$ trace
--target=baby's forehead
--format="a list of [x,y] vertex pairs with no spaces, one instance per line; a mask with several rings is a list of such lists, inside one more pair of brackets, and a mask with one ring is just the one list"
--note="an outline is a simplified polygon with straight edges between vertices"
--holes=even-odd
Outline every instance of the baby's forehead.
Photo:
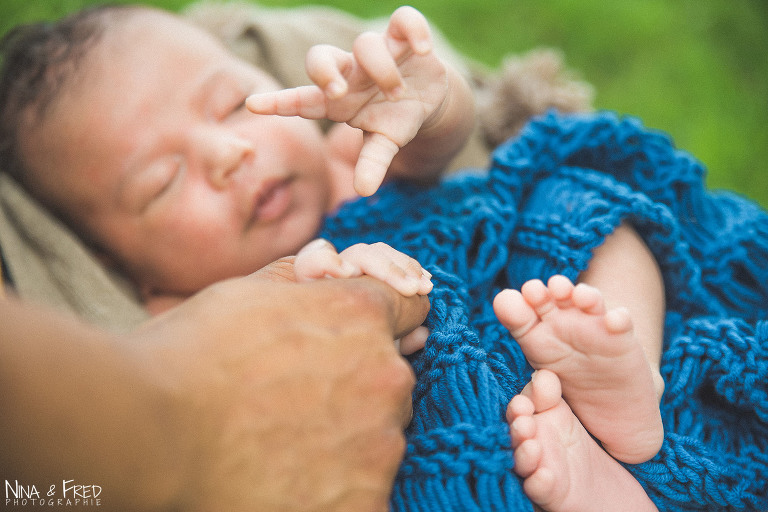
[[234,55],[217,38],[171,13],[145,7],[136,9],[129,15],[120,20],[111,21],[104,31],[98,43],[91,51],[83,63],[84,69],[80,71],[81,79],[78,88],[85,92],[91,90],[96,92],[103,87],[116,87],[127,90],[127,84],[153,80],[184,82],[193,79],[201,66],[225,61]]
[[[201,47],[216,48],[219,52],[230,53],[220,40],[208,32],[173,13],[149,7],[142,6],[134,9],[130,15],[123,20],[113,22],[106,32],[108,39],[123,47],[139,47],[148,52],[155,54],[167,51],[178,51],[186,49],[191,52],[199,52]],[[156,44],[161,42],[165,44]]]

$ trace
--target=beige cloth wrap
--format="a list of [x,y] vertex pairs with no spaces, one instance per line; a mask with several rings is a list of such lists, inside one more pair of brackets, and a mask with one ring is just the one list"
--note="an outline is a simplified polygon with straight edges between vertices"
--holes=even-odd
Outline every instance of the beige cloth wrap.
[[[148,317],[131,285],[104,267],[89,248],[69,229],[50,214],[5,173],[0,173],[0,246],[14,285],[14,292],[21,298],[74,314],[98,326],[117,332],[130,330]],[[325,42],[349,50],[356,35],[365,30],[382,30],[387,19],[366,21],[328,7],[269,8],[256,5],[200,2],[187,9],[182,16],[219,36],[233,52],[271,73],[287,87],[310,83],[304,71],[304,56],[311,45]],[[567,112],[590,109],[592,93],[590,86],[568,76],[557,53],[552,51],[536,51],[522,57],[511,57],[502,64],[501,69],[491,72],[462,57],[449,46],[440,34],[435,34],[437,49],[466,75],[477,92],[478,104],[478,124],[474,134],[464,150],[452,164],[452,168],[485,167],[490,148],[515,133],[532,116],[553,107]]]

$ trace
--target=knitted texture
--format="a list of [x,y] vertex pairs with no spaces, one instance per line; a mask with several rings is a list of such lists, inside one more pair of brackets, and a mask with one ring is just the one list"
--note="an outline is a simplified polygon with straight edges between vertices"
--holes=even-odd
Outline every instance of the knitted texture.
[[384,241],[419,260],[433,275],[432,307],[426,323],[431,332],[425,348],[410,359],[418,378],[414,396],[414,418],[407,431],[408,446],[390,502],[394,511],[480,511],[533,510],[514,472],[505,409],[510,399],[527,383],[532,372],[516,342],[496,319],[490,306],[495,295],[506,287],[519,288],[526,280],[563,274],[574,280],[586,268],[595,247],[623,221],[631,223],[645,240],[662,268],[667,298],[665,345],[661,371],[667,385],[661,408],[666,434],[661,452],[649,462],[627,467],[661,510],[768,510],[768,236],[768,214],[739,196],[705,190],[703,166],[688,154],[676,149],[666,135],[646,129],[638,120],[604,113],[568,116],[550,114],[530,122],[519,136],[496,149],[488,172],[465,172],[429,189],[392,182],[375,195],[349,204],[328,220],[321,234],[341,249],[358,242]]

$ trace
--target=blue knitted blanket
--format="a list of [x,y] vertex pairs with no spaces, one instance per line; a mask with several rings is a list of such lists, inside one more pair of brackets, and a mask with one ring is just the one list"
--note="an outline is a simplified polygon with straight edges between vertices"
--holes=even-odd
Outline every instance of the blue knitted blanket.
[[661,371],[667,386],[661,407],[666,433],[661,453],[646,463],[627,467],[661,510],[768,510],[768,214],[739,196],[705,190],[703,166],[688,154],[676,149],[666,135],[646,129],[637,119],[599,113],[573,116],[546,115],[531,122],[518,137],[496,149],[489,170],[452,176],[433,189],[392,183],[372,197],[350,203],[327,221],[322,234],[341,249],[357,242],[383,241],[417,258],[433,274],[435,283],[427,325],[432,332],[425,349],[411,358],[418,380],[414,395],[414,418],[407,432],[408,445],[390,503],[394,511],[478,511],[533,510],[514,471],[504,411],[511,397],[520,391],[533,372],[513,339],[494,317],[490,302],[505,287],[518,288],[525,280],[563,274],[574,280],[587,265],[593,249],[623,220],[633,224],[659,261],[665,280],[667,307],[664,352]]

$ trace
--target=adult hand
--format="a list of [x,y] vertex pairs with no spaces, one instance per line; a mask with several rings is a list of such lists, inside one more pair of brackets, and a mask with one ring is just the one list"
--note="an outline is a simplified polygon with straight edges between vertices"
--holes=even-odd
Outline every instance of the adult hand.
[[425,296],[402,297],[386,285],[370,277],[293,283],[292,259],[285,259],[251,276],[218,283],[124,337],[116,337],[13,300],[0,301],[0,375],[3,384],[0,463],[23,483],[41,485],[68,478],[100,486],[102,504],[111,508],[166,510],[312,510],[345,511],[386,510],[391,486],[405,446],[403,428],[410,418],[410,395],[414,381],[411,369],[397,352],[392,341],[422,324],[429,306]]
[[373,278],[326,280],[297,284],[292,281],[292,259],[285,259],[247,278],[217,284],[144,327],[138,334],[173,392],[180,395],[179,428],[186,428],[182,444],[188,451],[179,460],[187,471],[181,494],[193,510],[386,510],[393,480],[405,447],[403,428],[410,419],[410,394],[415,380],[409,365],[399,355],[392,341],[423,323],[429,303],[422,297],[404,298]]

